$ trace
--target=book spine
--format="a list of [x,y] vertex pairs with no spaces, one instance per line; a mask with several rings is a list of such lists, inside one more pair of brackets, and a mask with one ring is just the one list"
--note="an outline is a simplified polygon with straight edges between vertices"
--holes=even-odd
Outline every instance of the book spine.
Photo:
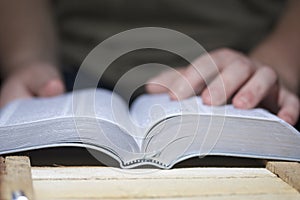
[[150,164],[151,165],[155,165],[163,168],[167,168],[168,166],[165,164],[157,160],[151,159],[135,159],[137,160],[133,160],[126,163],[123,163],[124,168],[125,167],[129,167],[134,165],[135,166]]

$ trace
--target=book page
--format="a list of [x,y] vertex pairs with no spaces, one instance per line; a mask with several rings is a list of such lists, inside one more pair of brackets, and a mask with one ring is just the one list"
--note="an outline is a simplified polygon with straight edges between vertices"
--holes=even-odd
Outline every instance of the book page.
[[107,90],[99,89],[87,89],[49,98],[38,98],[18,100],[11,103],[5,107],[0,111],[0,131],[1,129],[0,141],[8,141],[0,145],[0,154],[3,152],[13,152],[23,150],[52,146],[52,147],[64,145],[84,144],[96,146],[111,152],[126,160],[136,155],[132,152],[138,152],[139,148],[131,135],[129,134],[132,126],[129,122],[128,110],[122,99],[117,95]]
[[[143,143],[143,149],[148,160],[153,160],[161,164],[166,167],[171,167],[176,163],[185,159],[197,156],[215,155],[226,156],[233,156],[255,158],[272,159],[300,161],[300,133],[294,128],[283,121],[265,120],[240,117],[240,118],[228,116],[226,117],[218,116],[199,115],[199,121],[195,115],[186,115],[184,116],[178,116],[167,119],[153,128],[147,136],[148,140]],[[198,124],[197,128],[194,124]]]
[[137,98],[134,102],[131,108],[131,115],[133,119],[135,125],[142,129],[146,129],[155,123],[160,120],[168,117],[172,115],[177,115],[185,113],[204,113],[207,111],[201,109],[203,108],[196,105],[201,104],[201,98],[192,98],[182,101],[171,101],[167,94],[162,94],[152,95],[146,94]]
[[90,90],[85,90],[73,93],[72,100],[73,112],[74,110],[74,116],[79,117],[86,117],[102,119],[116,124],[121,128],[127,132],[131,133],[135,131],[130,120],[129,114],[129,110],[125,102],[119,95],[108,90],[102,89],[88,89]]
[[[284,122],[276,116],[261,108],[247,110],[237,109],[232,105],[216,106],[212,106],[204,105],[200,96],[196,96],[180,101],[176,101],[170,100],[169,94],[158,94],[152,95],[148,94],[144,94],[137,98],[134,102],[130,110],[132,119],[134,125],[138,131],[135,131],[138,145],[142,145],[143,141],[146,136],[147,132],[156,124],[173,116],[194,115],[220,116],[223,117],[223,124],[226,117],[244,118],[251,119],[256,119],[276,121],[280,121]],[[211,124],[218,123],[213,121],[212,121]]]
[[211,115],[215,115],[237,117],[257,119],[274,120],[280,120],[279,118],[265,110],[260,108],[247,110],[239,109],[236,108],[232,105],[216,106],[212,106],[204,105],[200,96],[196,96],[180,101],[176,101],[170,100],[168,94],[162,94],[152,95],[146,94],[137,98],[133,104],[131,108],[131,114],[135,125],[139,127],[144,130],[148,128],[158,121],[171,116],[177,115],[192,114]]
[[175,163],[194,156],[218,155],[261,158],[291,160],[300,160],[299,152],[300,148],[300,137],[299,132],[290,125],[267,111],[260,108],[245,110],[236,108],[232,105],[218,106],[216,107],[204,105],[200,97],[194,97],[181,101],[171,101],[167,94],[160,94],[158,95],[143,95],[137,99],[131,109],[131,113],[137,124],[144,129],[144,139],[142,142],[142,150],[145,154],[145,158],[143,162],[150,162],[159,163],[165,167],[170,167]]
[[88,117],[102,119],[123,126],[124,129],[131,131],[131,126],[128,122],[128,110],[122,99],[118,95],[114,94],[107,90],[101,89],[94,90],[90,89],[76,91],[76,92],[48,98],[37,98],[16,100],[3,108],[0,112],[0,126],[8,126],[17,125],[60,118],[73,117]]
[[172,116],[188,114],[195,113],[206,113],[207,111],[202,108],[199,104],[201,104],[201,99],[197,97],[193,97],[189,99],[182,101],[171,101],[167,94],[160,94],[154,95],[144,94],[136,99],[133,103],[130,110],[132,118],[133,123],[138,130],[135,132],[139,134],[136,135],[137,143],[141,146],[145,139],[147,133],[153,126],[161,121],[166,119]]
[[6,126],[10,126],[26,124],[41,121],[55,119],[65,117],[71,117],[72,115],[71,108],[72,110],[71,102],[71,98],[69,94],[67,95],[63,95],[51,98],[41,98],[23,99],[14,101],[9,104],[3,108],[0,112],[0,127]]

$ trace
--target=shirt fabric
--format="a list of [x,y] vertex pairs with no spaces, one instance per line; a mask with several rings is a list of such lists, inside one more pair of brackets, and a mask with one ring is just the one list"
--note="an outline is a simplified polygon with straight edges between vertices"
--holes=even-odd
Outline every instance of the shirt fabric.
[[[172,29],[179,31],[193,38],[198,42],[208,51],[222,47],[227,47],[235,49],[242,52],[247,53],[268,35],[273,29],[284,8],[285,1],[281,0],[193,0],[186,1],[182,0],[151,0],[147,1],[137,0],[132,0],[128,1],[122,0],[59,0],[54,2],[56,17],[61,40],[62,58],[65,65],[79,66],[87,54],[98,44],[109,37],[122,31],[134,28],[145,27],[160,27]],[[172,66],[182,66],[188,64],[177,56],[170,53],[157,50],[148,50],[132,52],[116,60],[110,67],[106,74],[102,77],[108,85],[112,85],[127,71],[133,67],[145,63],[152,62],[163,63]],[[147,74],[138,78],[147,79]],[[176,41],[169,40],[170,43],[176,44]]]

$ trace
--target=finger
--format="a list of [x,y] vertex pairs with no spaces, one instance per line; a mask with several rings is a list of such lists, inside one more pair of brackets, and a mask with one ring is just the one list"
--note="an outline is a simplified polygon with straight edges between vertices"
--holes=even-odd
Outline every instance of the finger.
[[169,89],[170,91],[170,95],[171,99],[178,99],[176,100],[184,99],[191,96],[195,95],[201,91],[201,90],[209,80],[217,74],[219,70],[218,71],[217,67],[208,54],[201,56],[198,60],[189,66],[187,68],[182,75],[183,76],[178,77],[172,84]]
[[29,72],[22,76],[24,76],[24,83],[35,96],[41,96],[46,97],[61,94],[65,91],[65,87],[58,71],[54,66],[50,65],[43,64],[41,65],[36,65],[32,67],[25,69]]
[[257,106],[259,102],[263,100],[270,91],[272,91],[273,87],[275,87],[277,83],[277,75],[275,71],[271,68],[269,67],[260,67],[256,72],[251,78],[240,90],[235,96],[233,99],[233,105],[238,108],[247,109],[253,108],[253,107]]
[[25,88],[23,83],[16,79],[10,79],[3,83],[1,90],[0,97],[0,107],[2,107],[6,105],[8,103],[14,100],[19,99],[29,98],[33,96],[32,95],[29,90],[26,87]]
[[187,69],[182,67],[180,68],[172,69],[165,71],[161,73],[157,76],[147,81],[146,86],[146,91],[149,93],[163,93],[168,92],[170,87],[175,79],[179,77],[179,76]]
[[263,100],[258,106],[266,109],[273,113],[278,113],[279,109],[279,95],[280,89],[279,84],[275,84],[269,91],[265,98]]
[[299,119],[300,105],[299,99],[293,94],[286,90],[281,90],[280,95],[279,93],[280,103],[280,109],[277,115],[278,115],[278,117],[282,119],[288,123],[292,125],[295,125],[298,119]]
[[40,89],[37,93],[39,96],[44,97],[49,97],[59,95],[63,93],[64,93],[65,89],[62,80],[58,79],[52,79],[45,83],[46,84],[42,87]]
[[179,77],[172,85],[170,89],[170,95],[172,99],[183,99],[194,95],[200,93],[205,86],[209,84],[214,77],[219,74],[222,69],[234,60],[242,56],[240,54],[231,50],[225,49],[222,49],[211,52],[210,54],[205,54],[199,57],[196,61],[191,64],[183,74],[183,76]]
[[220,75],[215,78],[207,87],[202,93],[202,98],[204,103],[209,105],[213,105],[217,106],[226,103],[227,100],[246,82],[253,73],[254,67],[252,63],[249,60],[245,59],[238,59],[234,61],[232,62],[234,63],[230,63],[228,67],[224,67],[224,68]]

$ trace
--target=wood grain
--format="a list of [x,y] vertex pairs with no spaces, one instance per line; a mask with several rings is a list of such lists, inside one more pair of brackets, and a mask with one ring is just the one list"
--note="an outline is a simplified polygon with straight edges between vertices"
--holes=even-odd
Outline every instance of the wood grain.
[[160,199],[158,198],[171,199],[240,199],[299,199],[300,195],[295,189],[291,187],[265,168],[186,168],[166,170],[154,170],[144,169],[124,170],[106,167],[32,167],[33,184],[36,192],[37,199],[119,199],[123,198],[134,199]]
[[0,157],[0,200],[10,200],[12,191],[23,190],[29,199],[33,199],[33,187],[38,200],[55,199],[65,200],[74,199],[80,200],[97,199],[122,199],[120,198],[132,199],[190,199],[223,200],[254,199],[262,200],[285,199],[300,199],[299,187],[300,179],[300,163],[284,162],[268,162],[265,168],[221,168],[215,167],[203,168],[180,168],[168,170],[146,169],[140,169],[126,170],[110,167],[30,167],[30,162],[28,157],[6,157],[5,159]]
[[300,163],[296,162],[267,162],[266,168],[275,174],[290,185],[300,192]]
[[24,193],[29,200],[34,199],[32,182],[31,173],[30,161],[28,157],[20,156],[8,156],[10,157],[1,158],[0,161],[1,176],[0,179],[0,199],[3,200],[11,200],[13,191],[14,192],[19,191],[25,192]]

